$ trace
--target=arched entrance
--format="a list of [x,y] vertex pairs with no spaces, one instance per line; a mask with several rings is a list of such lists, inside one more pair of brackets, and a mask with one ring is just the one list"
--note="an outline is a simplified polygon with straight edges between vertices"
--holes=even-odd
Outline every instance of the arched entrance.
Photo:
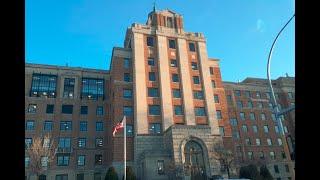
[[193,140],[191,140],[187,142],[184,148],[184,155],[185,159],[184,163],[189,175],[190,175],[191,179],[192,180],[205,180],[206,178],[206,170],[205,166],[204,155],[202,147],[201,148],[200,144]]

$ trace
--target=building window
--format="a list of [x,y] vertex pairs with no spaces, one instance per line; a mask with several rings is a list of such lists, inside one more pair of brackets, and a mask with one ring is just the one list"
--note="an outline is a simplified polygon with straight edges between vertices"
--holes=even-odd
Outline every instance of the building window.
[[157,163],[158,174],[160,175],[164,174],[164,160],[158,160]]
[[236,90],[235,89],[234,94],[239,97],[240,95],[241,97],[241,91],[240,90]]
[[71,131],[72,129],[72,121],[60,121],[60,130],[63,131]]
[[248,132],[248,130],[247,125],[242,125],[242,131],[244,132]]
[[238,122],[237,124],[237,119],[235,118],[231,118],[230,121],[231,126],[237,126]]
[[53,122],[51,121],[45,121],[44,124],[44,131],[52,131],[53,129]]
[[47,114],[53,114],[54,110],[54,105],[52,104],[47,104],[46,111]]
[[25,138],[25,148],[27,149],[31,147],[32,145],[32,138]]
[[274,165],[274,169],[275,173],[279,173],[279,170],[278,165]]
[[193,98],[196,99],[204,99],[203,91],[193,91]]
[[167,22],[166,20],[167,24],[168,29],[169,28],[173,28],[173,21],[172,17],[167,17]]
[[260,92],[256,92],[256,96],[257,98],[261,98],[261,93]]
[[131,62],[129,58],[124,58],[124,67],[125,69],[129,69],[131,66]]
[[268,125],[265,125],[263,126],[264,130],[265,133],[269,133],[269,130]]
[[253,130],[254,133],[258,133],[258,127],[255,125],[252,126]]
[[271,110],[273,110],[273,105],[270,101],[268,104],[268,105]]
[[71,149],[71,139],[69,138],[61,137],[60,139],[59,137],[58,144],[58,151],[70,151]]
[[124,81],[127,82],[131,82],[131,77],[130,73],[124,73]]
[[155,59],[153,58],[148,58],[147,62],[148,60],[148,65],[153,66],[155,66]]
[[211,75],[215,74],[214,73],[214,71],[213,67],[211,67],[209,68],[210,74]]
[[257,107],[259,108],[263,108],[263,103],[261,102],[257,102]]
[[152,134],[157,134],[161,133],[161,124],[159,123],[151,123],[149,126],[149,133]]
[[173,92],[173,97],[176,98],[181,98],[181,94],[180,89],[174,89],[172,90]]
[[253,152],[250,151],[246,154],[248,154],[248,158],[249,160],[253,160]]
[[272,120],[275,121],[276,121],[276,117],[274,113],[272,113],[271,116]]
[[293,93],[292,92],[288,92],[288,95],[289,99],[293,99],[294,97],[293,98]]
[[243,106],[242,101],[237,101],[237,107],[239,108],[243,108]]
[[251,95],[250,91],[245,91],[245,95],[248,99],[249,97],[250,99]]
[[259,146],[261,145],[261,142],[259,138],[256,138],[256,145]]
[[248,108],[253,108],[253,103],[250,101],[249,100],[247,104]]
[[47,97],[52,98],[56,97],[57,76],[56,75],[38,74],[36,74],[36,73],[32,75],[32,80],[30,96],[36,97],[43,96]]
[[272,144],[272,140],[269,138],[267,138],[267,143],[270,147]]
[[123,109],[123,115],[128,116],[132,116],[133,115],[133,111],[132,106],[124,106]]
[[69,164],[69,162],[70,156],[64,155],[58,155],[57,158],[57,166],[68,166]]
[[224,127],[219,127],[219,131],[221,136],[225,136],[225,134]]
[[259,152],[259,157],[260,159],[264,159],[264,152],[262,151]]
[[77,165],[80,166],[84,166],[85,164],[85,155],[78,155],[77,161]]
[[270,99],[271,97],[271,93],[270,92],[266,92],[265,94],[267,99]]
[[28,107],[28,113],[36,113],[37,109],[37,105],[35,104],[29,104]]
[[78,147],[81,148],[85,148],[86,146],[86,138],[78,138]]
[[216,88],[216,84],[214,80],[211,80],[212,86],[214,88]]
[[281,145],[283,144],[281,139],[279,138],[277,139],[279,146],[283,146]]
[[100,154],[96,154],[95,157],[95,165],[102,165],[102,155]]
[[68,180],[68,174],[59,174],[61,175],[56,175],[56,179],[54,180]]
[[148,96],[151,97],[159,97],[159,93],[158,88],[148,88]]
[[285,133],[288,133],[288,131],[286,126],[283,127]]
[[96,122],[96,131],[103,131],[103,122]]
[[221,110],[216,110],[216,117],[219,121],[220,120],[222,119],[222,115]]
[[88,113],[88,106],[81,106],[80,110],[80,114],[83,115],[87,115]]
[[123,98],[128,99],[132,99],[132,90],[130,89],[123,89]]
[[26,168],[29,167],[30,163],[30,157],[25,157],[25,166]]
[[179,82],[179,75],[177,74],[172,74],[172,81],[175,82]]
[[103,147],[103,138],[96,138],[95,144],[96,142],[95,146],[96,144],[96,147]]
[[126,128],[127,132],[126,130],[127,136],[133,136],[133,125],[130,125],[126,124]]
[[177,67],[177,60],[173,59],[171,59],[170,62],[170,66],[173,67]]
[[91,99],[96,100],[100,98],[104,98],[104,79],[85,78],[82,78],[82,82],[81,97],[83,99]]
[[26,122],[25,129],[30,131],[35,129],[35,121],[33,120],[27,120]]
[[80,131],[83,132],[87,131],[87,121],[80,121]]
[[183,115],[183,109],[181,105],[175,105],[174,108],[175,115]]
[[60,111],[64,114],[72,114],[73,112],[73,105],[62,105],[62,111]]
[[74,96],[75,79],[76,78],[65,78],[64,81],[64,88],[63,97],[68,98],[73,98]]
[[250,115],[250,120],[255,120],[255,114],[252,112],[250,112],[249,117]]
[[195,116],[206,116],[206,112],[205,107],[195,107]]
[[172,39],[169,39],[169,48],[174,49],[176,49],[176,41]]
[[192,70],[198,70],[198,64],[195,62],[191,62],[191,66]]
[[97,116],[101,116],[104,115],[104,111],[103,106],[97,106],[96,113]]
[[147,46],[153,47],[154,45],[154,38],[149,36],[148,38],[147,36]]
[[275,131],[276,133],[280,133],[279,128],[279,126],[275,126]]
[[48,165],[48,157],[47,156],[42,156],[44,157],[41,157],[40,161],[41,163],[42,168],[43,167],[47,167]]
[[160,115],[161,111],[160,109],[160,105],[149,105],[149,109],[148,107],[149,111],[149,115]]
[[240,112],[240,118],[241,120],[245,120],[245,113],[244,112]]
[[284,151],[282,151],[281,154],[283,159],[286,159],[286,155]]
[[286,172],[291,172],[289,170],[289,166],[286,164],[285,163],[285,168]]
[[228,104],[233,104],[232,97],[231,95],[227,95],[227,100]]
[[235,139],[239,139],[240,137],[240,135],[238,131],[233,131],[232,133],[232,137]]
[[149,72],[149,81],[156,81],[155,73],[153,72]]
[[200,84],[200,77],[198,76],[193,76],[193,83],[196,84]]
[[251,145],[251,142],[250,138],[247,138],[245,139],[246,145]]
[[260,114],[261,120],[266,120],[266,115],[263,113]]
[[193,43],[189,43],[189,51],[194,52],[195,52],[195,44]]
[[214,95],[214,101],[215,103],[219,103],[219,96],[218,95]]

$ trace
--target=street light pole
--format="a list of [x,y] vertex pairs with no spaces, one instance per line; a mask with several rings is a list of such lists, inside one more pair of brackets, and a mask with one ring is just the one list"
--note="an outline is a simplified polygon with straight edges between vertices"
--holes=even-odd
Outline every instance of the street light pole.
[[270,67],[271,59],[273,48],[277,40],[281,33],[285,28],[291,21],[295,16],[295,14],[293,14],[293,15],[288,21],[282,28],[277,35],[275,39],[272,44],[271,48],[269,52],[267,66],[267,76],[271,93],[271,99],[273,102],[273,107],[272,111],[275,112],[275,116],[278,126],[279,124],[282,140],[285,144],[286,151],[290,153],[287,141],[283,127],[283,125],[280,116],[286,113],[295,109],[294,105],[284,110],[280,111],[279,107],[277,103],[272,85],[272,83],[270,75]]

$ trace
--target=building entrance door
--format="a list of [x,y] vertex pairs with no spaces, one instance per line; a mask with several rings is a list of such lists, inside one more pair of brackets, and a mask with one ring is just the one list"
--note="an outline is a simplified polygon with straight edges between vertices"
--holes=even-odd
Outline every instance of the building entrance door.
[[191,180],[205,180],[206,178],[206,172],[204,160],[203,151],[200,145],[196,142],[192,140],[185,145],[184,154],[185,152],[185,162],[186,170],[190,176],[191,178]]

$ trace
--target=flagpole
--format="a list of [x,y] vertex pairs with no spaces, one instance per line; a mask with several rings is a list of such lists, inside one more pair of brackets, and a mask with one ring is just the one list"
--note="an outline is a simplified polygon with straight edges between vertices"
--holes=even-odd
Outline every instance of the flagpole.
[[124,115],[124,180],[126,180],[126,118]]

